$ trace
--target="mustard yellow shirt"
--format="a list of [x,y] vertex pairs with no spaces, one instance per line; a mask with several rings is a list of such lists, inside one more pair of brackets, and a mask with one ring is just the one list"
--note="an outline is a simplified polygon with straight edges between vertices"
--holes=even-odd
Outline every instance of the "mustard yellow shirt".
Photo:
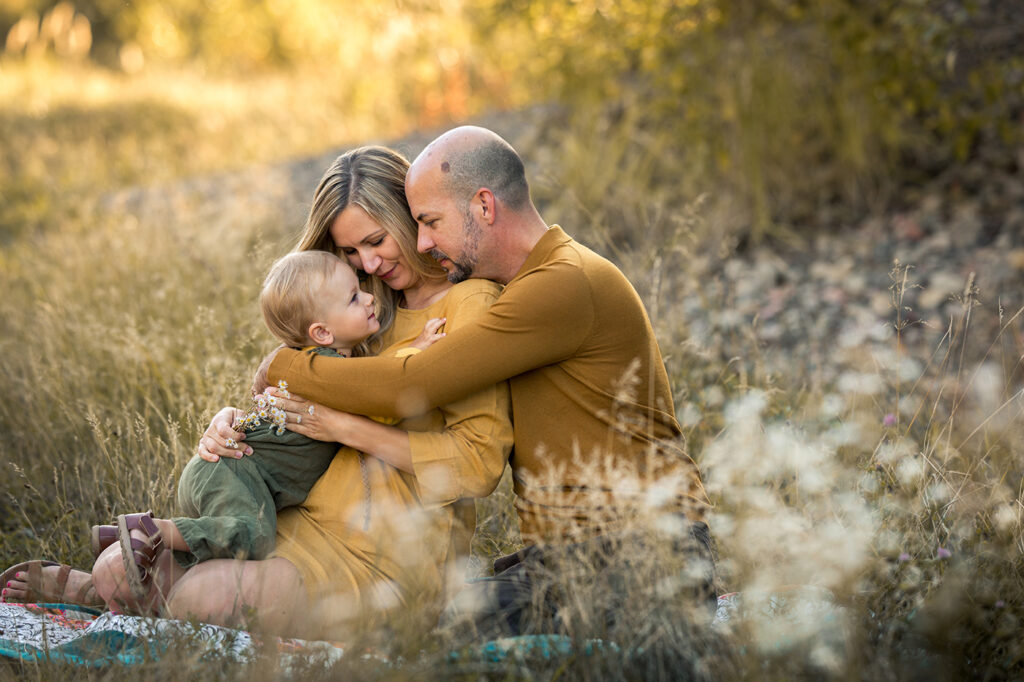
[[[641,299],[619,269],[554,226],[536,244],[524,264],[489,310],[421,353],[405,358],[358,358],[345,361],[281,350],[268,371],[273,382],[284,377],[294,393],[340,409],[359,413],[404,416],[455,400],[508,378],[511,391],[515,447],[511,462],[522,534],[525,542],[558,541],[613,529],[654,498],[662,506],[684,512],[691,520],[703,520],[708,504],[697,466],[685,451],[660,350]],[[455,473],[461,469],[461,460],[449,459]]]
[[[400,422],[399,426],[410,432],[414,474],[404,472],[376,458],[343,446],[302,504],[279,512],[276,556],[287,559],[297,567],[317,612],[310,619],[325,626],[328,633],[332,621],[365,607],[411,606],[410,599],[441,604],[433,599],[464,579],[458,558],[467,558],[475,519],[472,501],[458,500],[465,491],[485,495],[494,488],[503,471],[512,442],[508,385],[502,381]],[[501,289],[492,282],[476,280],[453,286],[443,298],[423,310],[398,309],[394,324],[384,333],[382,354],[390,357],[417,338],[429,318],[446,317],[446,332],[455,332],[486,311]],[[332,391],[341,395],[349,390],[344,384],[335,384]],[[334,358],[355,363],[361,358]]]

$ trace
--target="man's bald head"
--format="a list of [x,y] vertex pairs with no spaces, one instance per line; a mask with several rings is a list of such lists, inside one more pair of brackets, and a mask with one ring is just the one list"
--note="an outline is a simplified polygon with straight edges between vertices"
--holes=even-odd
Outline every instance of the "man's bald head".
[[511,145],[495,133],[487,129],[473,126],[463,126],[447,132],[429,144],[415,160],[410,168],[408,179],[413,180],[422,173],[436,171],[441,182],[441,187],[461,206],[467,205],[479,188],[487,188],[503,203],[513,210],[524,209],[529,203],[529,190],[522,161]]

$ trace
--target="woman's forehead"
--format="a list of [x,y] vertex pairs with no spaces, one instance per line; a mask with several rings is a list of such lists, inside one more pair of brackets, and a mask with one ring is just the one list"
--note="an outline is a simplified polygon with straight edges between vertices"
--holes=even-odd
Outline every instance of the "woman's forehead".
[[373,234],[378,233],[383,229],[362,207],[352,204],[345,208],[335,219],[331,226],[330,231],[331,236],[337,246],[354,246]]

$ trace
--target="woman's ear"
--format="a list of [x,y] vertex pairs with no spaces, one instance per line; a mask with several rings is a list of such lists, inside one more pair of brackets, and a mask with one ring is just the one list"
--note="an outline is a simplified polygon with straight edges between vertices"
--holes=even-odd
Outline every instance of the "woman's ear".
[[334,342],[334,338],[333,333],[320,322],[313,322],[308,329],[308,336],[316,345],[327,346]]

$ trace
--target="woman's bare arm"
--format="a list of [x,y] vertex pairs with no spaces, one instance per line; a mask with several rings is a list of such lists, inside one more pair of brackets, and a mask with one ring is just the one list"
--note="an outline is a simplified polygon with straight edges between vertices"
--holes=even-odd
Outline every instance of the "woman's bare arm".
[[277,389],[269,389],[268,393],[277,394],[278,405],[290,416],[285,428],[319,441],[338,442],[378,458],[394,467],[413,474],[413,469],[409,435],[405,430],[380,423],[368,418],[335,410],[322,405],[311,403],[293,395],[285,399]]

